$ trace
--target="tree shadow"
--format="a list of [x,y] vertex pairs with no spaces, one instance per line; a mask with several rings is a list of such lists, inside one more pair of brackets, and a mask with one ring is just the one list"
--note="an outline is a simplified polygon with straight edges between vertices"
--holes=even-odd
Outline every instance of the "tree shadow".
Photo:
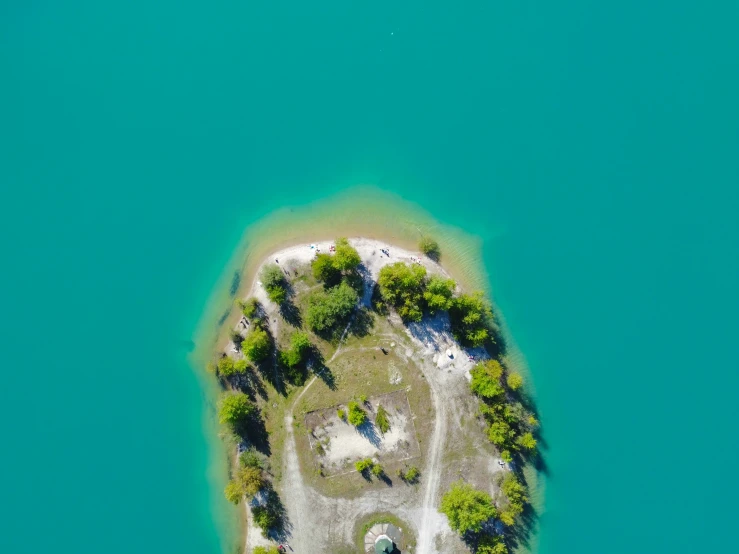
[[378,431],[374,423],[368,419],[363,423],[356,427],[356,431],[364,438],[368,440],[375,448],[379,448],[381,444],[381,437],[378,433]]
[[294,327],[301,328],[303,323],[302,316],[298,307],[294,304],[293,299],[295,296],[294,287],[287,281],[285,281],[286,297],[279,307],[279,311],[281,316],[286,322]]
[[374,317],[368,309],[363,306],[358,308],[352,321],[350,327],[349,332],[355,336],[362,337],[369,335],[374,326]]
[[391,487],[393,486],[393,482],[389,476],[384,471],[379,475],[376,477],[387,486]]
[[240,439],[248,444],[253,445],[256,450],[267,456],[271,456],[271,447],[269,443],[269,434],[266,428],[264,419],[262,418],[261,414],[259,411],[247,418],[242,422],[234,427],[234,432]]
[[336,390],[335,378],[330,368],[325,365],[322,353],[315,347],[313,347],[308,364],[313,373],[327,385],[332,390]]

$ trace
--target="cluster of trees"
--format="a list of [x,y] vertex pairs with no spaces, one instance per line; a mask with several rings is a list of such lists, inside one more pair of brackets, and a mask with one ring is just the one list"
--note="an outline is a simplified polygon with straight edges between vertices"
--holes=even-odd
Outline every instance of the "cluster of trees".
[[268,264],[263,269],[260,277],[263,285],[271,301],[279,305],[286,301],[287,297],[287,282],[281,269],[275,264]]
[[312,269],[314,277],[319,281],[325,283],[328,288],[339,283],[343,277],[356,270],[361,263],[361,259],[357,250],[351,246],[346,238],[338,238],[335,242],[335,252],[333,255],[325,253],[319,253],[312,263]]
[[481,399],[480,411],[489,424],[487,432],[489,440],[498,447],[504,460],[510,463],[514,452],[529,453],[535,452],[537,442],[533,434],[538,424],[534,416],[526,410],[521,402],[514,400],[508,390],[516,390],[522,386],[524,380],[518,373],[508,373],[505,386],[503,382],[503,367],[498,360],[488,360],[478,364],[472,369],[470,386],[473,393]]
[[526,487],[517,479],[516,475],[511,472],[507,472],[501,484],[501,492],[503,497],[500,503],[501,507],[499,511],[498,517],[506,526],[510,526],[514,525],[516,517],[522,513],[525,505],[528,501]]
[[477,547],[476,554],[507,554],[508,550],[503,537],[486,532],[484,526],[490,519],[501,517],[490,495],[462,481],[454,482],[442,499],[440,511],[446,515],[449,521],[450,527],[462,535],[469,534],[476,536]]
[[404,321],[420,321],[425,311],[432,313],[442,310],[449,312],[452,331],[456,339],[461,343],[468,346],[481,346],[493,337],[491,333],[493,318],[491,306],[484,297],[482,292],[454,296],[456,284],[453,280],[437,276],[428,277],[425,267],[415,264],[411,265],[400,262],[385,266],[381,269],[378,280],[379,290],[384,301],[395,308]]

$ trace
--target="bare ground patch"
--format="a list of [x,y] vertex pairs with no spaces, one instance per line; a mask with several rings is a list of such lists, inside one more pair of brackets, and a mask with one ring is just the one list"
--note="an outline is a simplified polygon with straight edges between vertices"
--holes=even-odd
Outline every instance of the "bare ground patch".
[[[420,449],[413,421],[413,417],[405,390],[398,391],[372,397],[362,406],[368,416],[367,422],[356,428],[338,416],[338,410],[348,411],[347,405],[343,404],[309,412],[305,417],[305,423],[315,467],[323,469],[323,474],[328,476],[355,471],[353,465],[357,461],[364,458],[372,458],[382,465],[409,460],[420,455]],[[382,433],[375,423],[379,406],[386,411],[391,427],[386,433]]]

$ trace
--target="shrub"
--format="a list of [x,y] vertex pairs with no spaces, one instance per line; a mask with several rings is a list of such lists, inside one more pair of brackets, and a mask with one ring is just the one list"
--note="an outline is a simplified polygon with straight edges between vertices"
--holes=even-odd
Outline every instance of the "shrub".
[[286,281],[281,269],[275,264],[269,264],[262,270],[261,277],[262,284],[267,292],[269,298],[278,305],[283,303],[287,297]]
[[269,354],[271,350],[271,341],[270,337],[266,331],[260,327],[257,326],[247,334],[242,343],[242,350],[246,357],[255,362],[263,361]]
[[463,294],[453,300],[449,309],[449,313],[452,331],[455,337],[460,343],[470,346],[481,346],[491,338],[492,310],[489,304],[484,298],[482,292],[478,292],[471,295]]
[[382,434],[386,433],[390,428],[390,423],[387,415],[387,411],[380,405],[377,410],[376,418],[375,419],[375,423]]
[[280,554],[279,549],[275,546],[266,547],[262,546],[255,546],[253,550],[252,549],[252,554]]
[[280,361],[289,368],[293,368],[304,362],[310,350],[311,346],[310,340],[307,334],[301,331],[295,331],[291,338],[291,348],[286,351],[280,352]]
[[404,472],[400,471],[399,475],[403,481],[412,484],[416,483],[419,479],[420,473],[419,469],[415,466],[411,466],[408,470]]
[[334,263],[334,257],[328,254],[323,253],[319,253],[311,264],[313,274],[316,280],[326,283],[330,285],[334,285],[338,283],[341,277],[341,270],[336,267]]
[[366,458],[361,460],[360,460],[355,463],[355,468],[358,472],[363,473],[371,469],[375,465],[371,458]]
[[[524,504],[528,502],[526,494],[526,488],[523,484],[519,482],[514,474],[509,472],[504,478],[500,489],[506,498],[507,504],[501,512],[501,521],[507,525],[512,525],[515,517],[522,513],[524,508]],[[504,513],[506,517],[504,520]]]
[[361,263],[361,259],[356,249],[351,246],[346,238],[340,238],[335,241],[336,251],[334,257],[333,256],[334,266],[341,271],[347,271],[355,269]]
[[460,481],[452,484],[451,488],[442,498],[439,511],[448,517],[451,528],[461,534],[471,531],[478,532],[482,529],[483,524],[492,518],[497,516],[497,512],[490,496],[485,492],[478,490],[463,482]]
[[373,464],[373,465],[371,469],[371,473],[378,478],[383,475],[384,471],[384,468],[379,464]]
[[366,421],[367,417],[366,412],[360,407],[358,403],[353,401],[349,403],[348,408],[349,410],[348,415],[348,419],[349,423],[356,427],[360,426]]
[[255,406],[244,393],[236,392],[231,392],[224,395],[221,400],[219,412],[219,419],[220,423],[229,425],[235,427],[244,423],[252,416],[256,413],[257,409]]
[[508,374],[507,379],[507,384],[510,389],[514,391],[518,390],[523,384],[523,379],[521,375],[515,372],[513,372]]
[[429,237],[423,237],[419,243],[419,249],[426,255],[430,258],[436,261],[440,260],[440,248],[438,243],[433,239]]
[[452,304],[452,298],[456,284],[452,279],[447,279],[437,276],[433,276],[429,280],[423,295],[429,310],[432,314],[440,310],[448,310]]
[[239,373],[241,374],[246,373],[248,369],[248,365],[246,360],[244,359],[238,359],[234,364],[234,369],[235,373]]
[[358,301],[358,294],[348,284],[343,283],[326,291],[318,291],[309,296],[306,318],[309,327],[318,333],[325,333],[335,329],[340,324],[346,321]]
[[345,420],[346,415],[344,410],[342,409],[338,409],[337,411],[337,415],[340,420]]
[[406,321],[420,321],[423,314],[422,306],[424,289],[426,281],[426,269],[419,265],[408,265],[402,262],[398,262],[382,268],[379,273],[378,282],[381,294],[387,303],[395,307],[399,315]]
[[367,403],[368,398],[366,394],[361,394],[360,393],[359,398],[360,403],[365,404]]
[[503,373],[503,368],[497,360],[487,360],[487,361],[479,363],[471,370],[471,380],[470,385],[472,392],[486,400],[491,400],[503,396],[505,391],[500,383],[500,379]]
[[240,304],[242,311],[243,315],[249,319],[253,319],[257,317],[259,313],[259,303],[256,298],[252,297],[245,301]]

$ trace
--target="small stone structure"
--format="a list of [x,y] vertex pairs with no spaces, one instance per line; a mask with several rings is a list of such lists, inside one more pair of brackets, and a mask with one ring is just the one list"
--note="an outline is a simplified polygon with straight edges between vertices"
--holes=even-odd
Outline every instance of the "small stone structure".
[[402,529],[395,526],[389,523],[377,523],[371,527],[364,537],[364,550],[366,554],[399,554],[398,545],[401,545],[402,535]]

